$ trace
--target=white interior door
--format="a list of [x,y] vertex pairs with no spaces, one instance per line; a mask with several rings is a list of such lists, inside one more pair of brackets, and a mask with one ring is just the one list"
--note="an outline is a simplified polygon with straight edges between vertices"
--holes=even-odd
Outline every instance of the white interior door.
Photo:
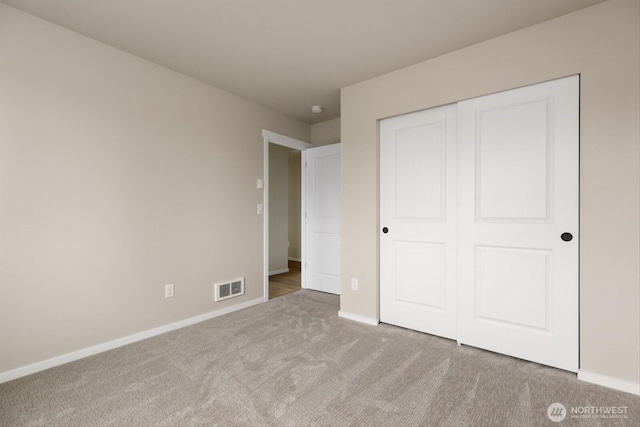
[[456,168],[455,104],[383,120],[380,124],[380,218],[382,230],[380,236],[380,321],[450,338],[456,338]]
[[336,294],[340,294],[340,259],[341,255],[340,212],[340,143],[316,148],[307,149],[304,153],[305,159],[306,211],[306,273],[305,288]]
[[576,372],[578,367],[578,144],[579,80],[576,76],[460,102],[458,108],[458,339],[462,343]]

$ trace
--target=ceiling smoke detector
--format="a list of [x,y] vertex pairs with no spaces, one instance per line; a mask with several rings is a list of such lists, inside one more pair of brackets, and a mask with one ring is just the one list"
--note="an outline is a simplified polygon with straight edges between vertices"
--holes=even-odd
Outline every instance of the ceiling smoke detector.
[[311,107],[312,114],[313,113],[318,114],[323,112],[323,108],[322,107],[318,105],[315,105]]

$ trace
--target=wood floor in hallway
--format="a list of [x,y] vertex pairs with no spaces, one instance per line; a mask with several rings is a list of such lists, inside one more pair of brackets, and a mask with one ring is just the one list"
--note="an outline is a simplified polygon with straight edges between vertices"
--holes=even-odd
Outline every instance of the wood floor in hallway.
[[301,263],[296,261],[288,261],[289,272],[270,276],[269,281],[269,299],[273,299],[285,295],[295,292],[301,289]]

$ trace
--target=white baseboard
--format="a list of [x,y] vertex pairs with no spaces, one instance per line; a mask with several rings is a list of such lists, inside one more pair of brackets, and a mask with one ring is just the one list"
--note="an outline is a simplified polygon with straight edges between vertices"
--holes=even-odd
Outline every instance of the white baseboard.
[[339,311],[338,316],[346,319],[362,323],[369,325],[376,326],[379,324],[379,320],[374,318],[370,318],[368,317],[355,314],[349,313],[343,311]]
[[636,383],[611,377],[586,371],[582,370],[578,370],[578,379],[587,382],[618,390],[637,395],[640,395],[640,383]]
[[284,268],[286,269],[282,269],[271,271],[269,271],[269,276],[280,274],[287,273],[290,271],[289,268]]
[[185,327],[240,310],[265,302],[264,298],[259,298],[200,315],[152,329],[117,339],[69,353],[5,372],[0,372],[0,384],[9,381],[51,368],[129,344]]
[[291,261],[302,262],[301,258],[297,258],[289,257],[288,260]]

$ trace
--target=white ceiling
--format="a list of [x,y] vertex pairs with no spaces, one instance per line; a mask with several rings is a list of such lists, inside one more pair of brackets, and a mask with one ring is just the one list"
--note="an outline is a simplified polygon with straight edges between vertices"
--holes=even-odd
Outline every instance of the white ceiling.
[[[599,3],[604,0],[0,0],[7,4],[92,38],[310,123],[320,122],[340,116],[340,88],[432,58],[479,42]],[[318,116],[310,113],[310,106],[322,105],[326,111]]]

